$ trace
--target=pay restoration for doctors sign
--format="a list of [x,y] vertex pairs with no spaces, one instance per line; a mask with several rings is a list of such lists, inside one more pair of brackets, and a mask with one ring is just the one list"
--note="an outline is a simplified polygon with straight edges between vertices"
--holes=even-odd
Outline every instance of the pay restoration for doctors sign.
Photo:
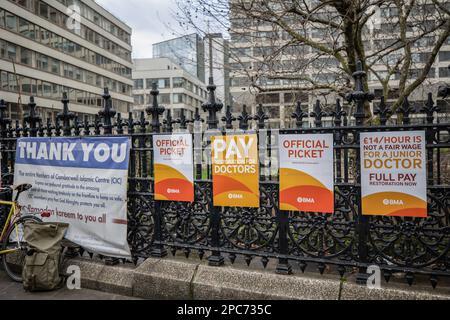
[[81,246],[91,252],[113,257],[130,258],[130,251],[127,241],[127,182],[130,148],[131,144],[129,138],[115,137],[106,138],[21,138],[17,143],[15,174],[15,184],[31,184],[34,188],[20,199],[20,205],[24,207],[24,213],[44,214],[46,222],[62,222],[70,224],[66,238]]
[[260,204],[259,181],[258,139],[256,134],[250,134],[246,135],[236,135],[212,137],[212,158],[213,180],[213,196],[214,206],[233,207],[241,207],[258,208]]
[[377,215],[407,217],[427,217],[427,191],[426,168],[426,146],[425,131],[413,131],[411,132],[387,132],[365,133],[361,134],[361,160],[362,210],[364,215]]

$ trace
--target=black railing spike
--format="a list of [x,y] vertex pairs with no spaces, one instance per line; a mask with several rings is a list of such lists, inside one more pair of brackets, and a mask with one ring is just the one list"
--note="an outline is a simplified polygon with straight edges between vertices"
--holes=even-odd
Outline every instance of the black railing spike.
[[7,126],[11,124],[11,119],[7,118],[6,114],[7,106],[4,100],[0,100],[0,124],[1,136],[2,138],[6,138],[7,130]]
[[258,129],[262,130],[263,129],[265,128],[266,120],[269,120],[269,118],[265,112],[264,111],[262,104],[259,104],[258,106],[256,116],[255,114],[254,118],[257,122]]
[[128,134],[134,134],[135,130],[134,131],[135,123],[133,116],[133,112],[129,112],[128,125],[127,123],[128,130]]
[[221,111],[223,108],[223,104],[216,101],[215,93],[216,87],[214,84],[213,78],[211,76],[209,79],[209,84],[207,88],[208,92],[208,101],[204,104],[202,106],[203,110],[208,113],[208,117],[207,122],[209,130],[210,129],[217,129],[218,125],[217,112]]
[[421,112],[424,112],[427,116],[427,123],[432,124],[434,121],[434,117],[435,113],[440,111],[440,109],[435,103],[433,100],[433,94],[431,93],[429,93],[426,105],[421,109]]
[[122,117],[121,113],[119,113],[117,114],[116,123],[117,133],[120,135],[124,133],[124,125],[125,125],[123,120]]
[[352,102],[356,104],[356,111],[354,115],[356,122],[357,126],[364,124],[366,118],[365,107],[365,103],[370,102],[374,99],[374,94],[369,92],[364,92],[364,87],[363,80],[367,75],[363,68],[362,62],[358,61],[356,65],[356,70],[353,74],[355,81],[355,91],[347,95],[348,102]]
[[296,128],[302,128],[303,126],[303,119],[308,117],[308,114],[302,110],[301,101],[297,101],[296,106],[295,112],[292,114],[292,118],[296,120]]
[[37,133],[37,127],[38,123],[42,120],[36,110],[36,106],[35,100],[33,96],[31,96],[30,99],[28,106],[29,108],[29,112],[24,118],[24,123],[29,125],[30,135],[32,137],[36,137]]
[[147,126],[149,123],[146,119],[145,115],[145,111],[141,111],[140,116],[139,125],[141,134],[142,133],[146,133]]
[[180,126],[180,129],[183,130],[187,130],[189,124],[194,122],[191,120],[187,119],[185,112],[185,109],[181,109],[180,112],[180,118],[176,120],[176,124],[177,122]]
[[173,124],[177,123],[176,122],[172,117],[171,109],[167,109],[166,114],[166,116],[163,122],[164,126],[164,132],[169,133],[171,133],[173,130]]
[[158,103],[158,99],[159,91],[156,82],[152,82],[152,89],[150,93],[152,97],[152,104],[146,108],[146,114],[152,117],[151,125],[152,127],[152,132],[156,133],[160,132],[161,125],[159,117],[164,113],[165,109],[164,107],[159,105]]
[[67,92],[63,92],[63,97],[61,101],[63,105],[63,109],[62,112],[58,113],[56,119],[62,121],[63,123],[63,135],[66,136],[70,136],[71,134],[71,121],[75,118],[75,114],[69,111],[69,104],[70,100],[68,98]]
[[411,123],[410,114],[415,112],[415,110],[411,105],[409,102],[409,101],[408,97],[405,97],[403,101],[402,105],[397,111],[397,113],[402,115],[403,124],[408,125]]
[[103,108],[98,114],[102,119],[103,120],[103,124],[104,134],[112,134],[112,120],[115,116],[118,113],[113,109],[112,105],[112,101],[110,93],[108,88],[104,88],[103,101]]
[[378,107],[374,112],[374,114],[378,116],[380,121],[380,124],[384,126],[385,125],[392,114],[392,112],[390,108],[386,105],[384,96],[383,98],[382,96],[381,99],[380,103]]
[[227,106],[225,116],[221,119],[224,123],[225,121],[225,128],[229,130],[233,129],[233,122],[237,120],[233,115],[231,106]]
[[315,126],[319,128],[320,127],[322,127],[322,118],[326,116],[326,114],[322,109],[321,105],[320,100],[316,100],[316,103],[314,107],[314,111],[309,115],[315,119]]
[[342,125],[343,117],[344,117],[348,114],[343,110],[341,103],[341,100],[337,98],[336,103],[335,109],[332,113],[331,111],[331,116],[334,117],[334,122],[335,126],[339,127]]
[[239,122],[239,127],[240,129],[245,131],[249,129],[249,121],[253,120],[253,118],[247,111],[247,106],[245,105],[243,105],[243,109],[241,114],[238,118]]

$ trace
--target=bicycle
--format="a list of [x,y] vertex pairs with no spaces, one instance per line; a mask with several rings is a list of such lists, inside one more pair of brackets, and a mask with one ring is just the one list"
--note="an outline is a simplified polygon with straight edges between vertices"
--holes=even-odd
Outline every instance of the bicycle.
[[[11,192],[15,191],[16,195],[14,201],[4,201],[0,200],[0,230],[2,230],[0,237],[0,245],[1,243],[0,255],[2,258],[3,266],[7,274],[13,281],[22,282],[22,269],[28,249],[23,237],[24,224],[28,222],[42,222],[41,218],[31,215],[21,215],[22,207],[18,204],[18,200],[21,194],[31,189],[33,187],[29,184],[23,184],[16,187],[1,188],[0,192]],[[2,227],[2,216],[6,219]]]

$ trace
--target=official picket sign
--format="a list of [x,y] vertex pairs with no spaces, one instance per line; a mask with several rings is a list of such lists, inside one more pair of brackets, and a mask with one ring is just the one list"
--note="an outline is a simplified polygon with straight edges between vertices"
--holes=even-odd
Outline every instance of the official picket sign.
[[18,138],[17,145],[15,172],[15,185],[27,183],[33,186],[30,192],[22,197],[20,203],[24,208],[24,212],[37,214],[44,213],[44,221],[69,223],[70,225],[66,238],[81,246],[89,251],[107,256],[123,258],[129,258],[131,254],[127,241],[127,180],[131,142],[129,138],[116,137],[100,138]]
[[426,143],[425,132],[419,131],[409,132],[385,132],[361,133],[361,161],[362,199],[362,209],[364,215],[378,215],[408,217],[427,217],[427,191],[426,168]]
[[280,136],[280,147],[279,151],[280,165],[280,209],[287,211],[316,212],[321,213],[334,213],[334,179],[333,134],[318,134],[316,135],[284,135]]
[[194,202],[194,183],[193,160],[193,143],[191,134],[174,134],[172,135],[160,135],[154,136],[153,144],[154,152],[154,168],[155,190],[155,199],[162,201]]
[[240,135],[220,136],[212,137],[211,141],[212,145],[213,194],[213,198],[214,206],[233,207],[245,207],[258,208],[260,204],[259,179],[258,140],[257,135],[253,134],[249,135]]

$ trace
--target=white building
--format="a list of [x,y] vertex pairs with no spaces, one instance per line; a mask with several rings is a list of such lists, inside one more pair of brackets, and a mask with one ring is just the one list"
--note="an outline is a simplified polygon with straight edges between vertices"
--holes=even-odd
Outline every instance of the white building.
[[[80,115],[95,115],[101,109],[103,88],[109,87],[114,109],[126,116],[133,102],[131,91],[132,87],[131,72],[132,67],[131,54],[132,48],[130,42],[131,28],[100,6],[94,0],[0,0],[0,99],[7,101],[10,116],[15,120],[22,117],[30,96],[35,96],[38,109],[43,119],[52,118],[62,109],[61,99],[63,92],[67,92],[70,100],[70,110]],[[79,7],[79,15],[73,12]]]
[[151,59],[134,59],[133,75],[134,85],[133,89],[134,105],[133,110],[136,114],[136,116],[148,106],[152,101],[150,93],[154,82],[158,83],[159,97],[159,104],[172,111],[172,118],[177,120],[180,116],[181,109],[185,109],[185,114],[188,119],[191,119],[195,112],[196,107],[201,109],[202,104],[206,101],[207,93],[205,84],[196,77],[192,75],[175,62],[168,58],[155,58]]

